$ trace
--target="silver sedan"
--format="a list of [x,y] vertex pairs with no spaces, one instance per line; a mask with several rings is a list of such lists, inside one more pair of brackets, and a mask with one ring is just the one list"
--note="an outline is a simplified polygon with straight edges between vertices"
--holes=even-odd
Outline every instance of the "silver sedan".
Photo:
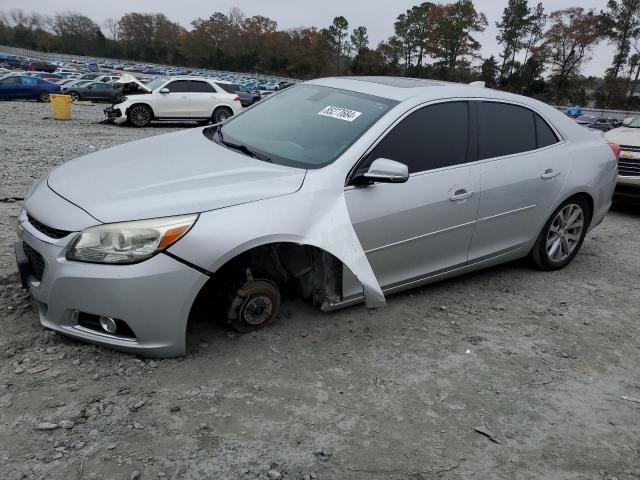
[[224,321],[241,332],[261,328],[276,319],[284,295],[301,297],[326,311],[364,301],[368,307],[382,307],[388,294],[526,256],[541,270],[565,268],[577,254],[587,232],[601,222],[609,208],[617,176],[616,149],[554,109],[535,100],[480,87],[404,78],[324,78],[289,88],[221,124],[154,137],[97,152],[59,166],[32,188],[19,219],[21,241],[15,245],[21,279],[37,301],[42,325],[74,338],[148,356],[168,356],[184,354],[186,325],[197,314]]

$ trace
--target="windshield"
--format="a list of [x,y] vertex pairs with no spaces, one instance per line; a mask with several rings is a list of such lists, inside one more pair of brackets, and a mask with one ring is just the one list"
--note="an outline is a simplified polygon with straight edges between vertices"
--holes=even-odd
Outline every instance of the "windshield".
[[[383,115],[399,102],[392,100],[349,91],[313,85],[301,85],[289,89],[231,119],[219,129],[224,141],[257,152],[274,163],[308,169],[320,168],[334,161]],[[204,133],[215,141],[216,136],[210,131]]]
[[635,117],[634,119],[629,122],[626,126],[632,128],[640,128],[640,117]]
[[146,84],[146,87],[153,91],[154,90],[164,84],[167,80],[166,78],[157,78]]

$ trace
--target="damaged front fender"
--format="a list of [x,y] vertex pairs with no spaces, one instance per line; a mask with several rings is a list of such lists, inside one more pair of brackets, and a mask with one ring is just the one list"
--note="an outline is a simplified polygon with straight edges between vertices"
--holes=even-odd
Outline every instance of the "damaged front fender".
[[[367,308],[378,308],[386,305],[384,295],[353,227],[348,211],[344,194],[343,181],[338,172],[329,167],[308,175],[302,188],[293,194],[261,200],[202,213],[191,231],[182,239],[169,249],[170,253],[212,273],[217,271],[231,260],[255,247],[278,242],[287,242],[316,247],[334,256],[355,275],[361,284]],[[330,305],[323,305],[324,310]]]

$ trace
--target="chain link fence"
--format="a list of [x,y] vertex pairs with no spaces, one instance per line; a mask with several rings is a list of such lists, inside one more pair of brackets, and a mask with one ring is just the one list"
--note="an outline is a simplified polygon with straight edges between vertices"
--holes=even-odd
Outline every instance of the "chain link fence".
[[[90,62],[101,63],[130,64],[138,64],[150,67],[154,67],[158,65],[145,62],[140,62],[128,59],[110,58],[66,54],[51,52],[43,52],[23,48],[0,45],[0,54],[14,55],[34,59],[51,62],[62,62],[69,63],[76,59],[86,63]],[[235,72],[219,70],[214,70],[195,68],[195,70],[202,71],[211,76],[225,76],[229,75],[243,77],[248,77],[254,79],[259,82],[264,81],[268,82],[272,81],[279,82],[283,81],[296,83],[301,80],[285,77],[251,73]],[[171,68],[172,66],[162,65],[161,67]],[[183,67],[190,69],[193,67]]]

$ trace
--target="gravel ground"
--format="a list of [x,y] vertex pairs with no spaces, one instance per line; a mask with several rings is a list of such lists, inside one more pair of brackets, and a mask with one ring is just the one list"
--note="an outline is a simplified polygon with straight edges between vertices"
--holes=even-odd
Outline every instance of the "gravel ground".
[[564,271],[547,273],[531,270],[525,262],[517,262],[390,297],[388,308],[369,313],[359,306],[326,315],[296,300],[285,303],[280,320],[267,330],[240,336],[213,324],[196,324],[189,336],[189,353],[185,358],[151,361],[72,341],[42,328],[26,295],[17,286],[11,249],[20,202],[7,203],[6,197],[23,197],[29,186],[53,166],[86,153],[145,136],[164,133],[179,126],[132,129],[99,124],[101,107],[75,106],[73,122],[51,121],[48,104],[0,102],[0,223],[0,477],[11,479],[382,479],[640,479],[640,281],[640,212],[614,210],[587,239],[579,257]]

